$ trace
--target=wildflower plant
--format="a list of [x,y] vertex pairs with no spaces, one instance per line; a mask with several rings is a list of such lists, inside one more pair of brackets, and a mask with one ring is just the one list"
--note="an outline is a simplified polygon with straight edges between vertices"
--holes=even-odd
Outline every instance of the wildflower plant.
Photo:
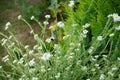
[[[33,29],[30,23],[26,22],[28,21],[21,16],[23,15],[18,16],[18,19],[22,21],[26,24],[27,24],[30,29],[30,34],[33,35],[33,38],[36,42],[32,48],[25,44],[20,42],[15,36],[9,29],[12,27],[12,23],[8,22],[6,25],[5,29],[9,34],[7,35],[3,33],[0,32],[0,34],[3,38],[1,41],[1,45],[4,47],[8,54],[4,56],[1,60],[4,64],[9,65],[7,66],[11,69],[10,70],[6,70],[1,64],[0,67],[0,74],[1,79],[8,80],[10,79],[15,80],[69,80],[119,80],[120,78],[120,53],[119,55],[120,49],[120,39],[119,27],[120,25],[119,15],[115,13],[107,12],[105,9],[101,10],[101,6],[103,5],[107,10],[111,10],[108,7],[110,7],[109,3],[106,3],[110,1],[108,0],[103,0],[106,2],[104,2],[100,0],[97,1],[93,0],[83,0],[77,1],[81,3],[79,4],[77,9],[74,8],[75,4],[75,0],[72,0],[66,4],[65,2],[65,5],[67,17],[66,19],[62,21],[62,20],[56,22],[56,25],[55,32],[50,32],[50,35],[47,31],[47,29],[51,28],[51,25],[49,28],[49,19],[51,18],[49,14],[44,16],[46,19],[43,23],[38,20],[33,16],[32,15],[31,20],[33,20],[40,26],[41,30],[41,34],[36,33]],[[56,35],[57,36],[52,35],[55,33]],[[105,6],[108,6],[107,8]]]

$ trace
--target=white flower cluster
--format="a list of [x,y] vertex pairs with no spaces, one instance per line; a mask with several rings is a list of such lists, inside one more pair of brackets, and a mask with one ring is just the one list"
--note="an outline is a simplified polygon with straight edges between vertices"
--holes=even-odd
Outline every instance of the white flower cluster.
[[45,61],[50,60],[50,59],[52,56],[49,52],[45,52],[47,53],[44,53],[42,57],[40,58]]
[[108,18],[111,17],[113,18],[114,22],[116,22],[120,21],[120,16],[116,13],[115,13],[108,15]]
[[91,24],[87,23],[81,27],[86,28],[90,27],[90,25]]
[[103,39],[103,37],[102,36],[98,36],[97,39],[98,41],[102,41]]
[[48,43],[49,43],[53,40],[55,40],[55,39],[52,35],[52,37],[46,39],[45,41]]
[[21,20],[22,19],[22,15],[19,15],[18,18],[18,20]]
[[36,18],[33,16],[31,16],[31,20],[34,20]]
[[120,31],[120,26],[119,26],[115,28],[117,31]]
[[45,15],[45,18],[48,19],[52,16],[49,15]]
[[9,59],[9,55],[7,55],[3,57],[2,60],[4,62],[8,61]]
[[60,20],[57,24],[58,27],[60,28],[64,28],[65,26],[65,24],[61,21]]
[[72,0],[70,1],[69,2],[68,6],[71,7],[73,7],[75,4],[76,3]]
[[11,23],[9,22],[7,22],[5,28],[6,31],[11,25]]

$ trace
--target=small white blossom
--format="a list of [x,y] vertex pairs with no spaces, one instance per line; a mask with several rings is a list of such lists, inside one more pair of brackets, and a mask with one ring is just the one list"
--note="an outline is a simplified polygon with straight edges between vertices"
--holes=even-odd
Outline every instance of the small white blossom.
[[69,2],[68,6],[71,7],[73,7],[75,4],[76,3],[72,0],[70,1]]
[[33,54],[33,52],[35,51],[31,50],[29,51],[29,55]]
[[89,54],[93,52],[94,48],[94,47],[91,46],[88,50],[88,52]]
[[38,78],[37,77],[33,77],[32,80],[38,80]]
[[60,28],[64,28],[65,26],[65,24],[61,21],[60,20],[57,24],[58,27]]
[[11,23],[9,22],[7,22],[5,28],[6,31],[11,25]]
[[22,18],[22,16],[20,14],[18,17],[18,20],[21,20]]
[[112,70],[113,71],[119,70],[118,69],[117,67],[113,67]]
[[60,73],[56,73],[58,74],[54,77],[58,79],[59,77],[60,79]]
[[51,41],[50,37],[49,39],[48,37],[45,41],[48,43],[52,42]]
[[36,69],[34,68],[30,69],[29,70],[30,74],[31,73],[35,72]]
[[119,26],[115,28],[117,31],[120,31],[120,26]]
[[120,16],[116,13],[115,13],[108,15],[108,18],[111,17],[113,18],[114,22],[116,22],[120,21]]
[[34,66],[35,64],[35,60],[34,62],[35,59],[33,57],[33,59],[29,61],[29,66]]
[[54,29],[54,26],[50,26],[49,29],[52,29],[50,30]]
[[38,45],[35,45],[33,48],[33,49],[37,49]]
[[10,78],[11,76],[12,75],[7,75],[7,78]]
[[108,74],[112,76],[114,75],[112,71],[109,71]]
[[50,60],[50,59],[52,55],[48,52],[46,53],[44,53],[42,57],[40,58],[45,61]]
[[114,33],[112,33],[108,36],[111,37],[115,36],[114,35]]
[[91,24],[87,23],[81,27],[86,28],[90,27],[90,25]]
[[24,60],[22,57],[18,62],[17,64],[23,64]]
[[103,39],[103,37],[102,36],[98,36],[97,39],[98,41],[102,41]]
[[8,61],[9,59],[9,55],[7,55],[3,57],[2,60],[4,62]]
[[101,74],[99,78],[100,80],[104,80],[106,76],[103,74]]
[[117,60],[120,61],[120,57],[118,57]]
[[31,29],[30,34],[33,34],[35,32],[32,30]]
[[35,41],[37,39],[38,35],[39,34],[35,34],[34,37]]
[[44,21],[43,23],[44,25],[48,25],[50,23],[48,21]]
[[8,40],[3,38],[1,41],[2,41],[1,45],[4,46],[6,43],[7,41]]
[[28,49],[29,47],[29,45],[25,45],[25,47],[23,48]]
[[81,70],[86,71],[87,71],[87,67],[85,66],[83,66],[82,65]]
[[45,18],[49,19],[50,17],[50,15],[45,15]]
[[88,32],[89,31],[85,29],[84,31],[83,29],[83,34],[85,34],[85,36]]
[[15,60],[14,59],[13,64],[17,63],[17,60]]
[[12,39],[13,36],[11,34],[8,39],[10,39],[8,40]]
[[33,16],[31,16],[31,20],[35,19],[35,17]]

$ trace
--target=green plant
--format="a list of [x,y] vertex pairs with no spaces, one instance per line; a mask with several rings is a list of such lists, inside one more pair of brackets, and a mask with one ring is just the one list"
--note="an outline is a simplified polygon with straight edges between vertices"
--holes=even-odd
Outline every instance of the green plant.
[[[17,79],[44,80],[119,80],[120,78],[120,71],[119,73],[120,67],[120,63],[119,46],[120,40],[119,42],[120,34],[119,36],[120,26],[120,16],[116,13],[110,13],[103,9],[103,11],[101,10],[100,5],[102,3],[108,6],[110,5],[106,2],[104,2],[104,3],[99,0],[98,1],[92,0],[81,0],[79,7],[75,10],[74,7],[74,1],[71,1],[68,6],[66,6],[67,19],[63,21],[57,21],[55,26],[57,26],[55,30],[57,34],[57,42],[55,42],[56,37],[54,36],[52,30],[50,36],[48,36],[47,28],[48,26],[50,30],[54,27],[52,26],[49,27],[49,22],[50,15],[46,15],[45,18],[46,19],[43,23],[38,21],[33,15],[30,20],[34,20],[39,25],[42,30],[40,35],[39,35],[33,30],[31,25],[22,16],[18,16],[18,19],[21,20],[27,24],[30,29],[30,33],[34,38],[32,39],[36,40],[36,44],[31,48],[27,45],[22,44],[12,33],[8,28],[12,27],[10,22],[7,23],[5,29],[10,35],[9,36],[2,33],[0,33],[0,35],[4,37],[1,41],[1,45],[5,48],[8,53],[8,55],[4,56],[2,59],[3,62],[10,66],[11,70],[12,71],[5,71],[5,67],[0,66],[0,73],[2,78],[15,80]],[[60,36],[63,32],[64,35],[62,37]],[[96,28],[99,32],[94,31]],[[105,21],[101,20],[104,19]],[[95,4],[98,3],[98,5]],[[100,30],[98,29],[101,28]]]

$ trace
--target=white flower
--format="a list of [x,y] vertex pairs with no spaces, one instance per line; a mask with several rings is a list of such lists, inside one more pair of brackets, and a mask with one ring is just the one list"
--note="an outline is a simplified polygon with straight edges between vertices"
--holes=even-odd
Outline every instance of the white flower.
[[10,25],[11,27],[11,23],[9,22],[7,22],[5,28],[6,31],[9,27]]
[[1,44],[2,46],[6,44],[7,41],[8,40],[3,38],[1,41],[3,42]]
[[108,36],[111,37],[115,36],[114,35],[114,33],[112,33]]
[[48,21],[44,21],[43,23],[44,25],[48,25],[50,23]]
[[33,48],[33,49],[37,49],[38,45],[35,45]]
[[58,74],[54,77],[58,79],[59,77],[60,79],[60,73],[56,73]]
[[54,26],[50,26],[49,29],[54,29]]
[[90,47],[88,50],[88,52],[89,54],[93,52],[94,48],[95,47]]
[[81,33],[80,35],[81,37],[86,38],[88,36],[85,34]]
[[34,62],[35,59],[33,57],[33,59],[29,61],[29,66],[34,66],[35,64],[35,60]]
[[33,73],[36,69],[35,68],[32,68],[28,70],[30,71],[28,72]]
[[87,71],[87,67],[85,66],[83,66],[82,65],[81,70],[86,71]]
[[112,76],[114,75],[112,71],[109,71],[108,74]]
[[49,19],[50,17],[50,15],[45,15],[45,18]]
[[24,60],[22,57],[18,62],[17,64],[23,64]]
[[32,80],[38,80],[38,78],[37,77],[33,77]]
[[49,39],[48,37],[45,41],[48,43],[52,42],[51,41],[50,37]]
[[3,57],[2,60],[4,62],[8,61],[9,59],[9,55],[7,55]]
[[8,39],[10,39],[8,40],[12,39],[13,36],[11,34]]
[[69,2],[68,6],[71,7],[73,7],[75,3],[73,0],[69,1]]
[[57,24],[58,27],[60,28],[64,28],[65,26],[65,24],[61,21],[60,20]]
[[97,39],[98,41],[102,41],[103,39],[103,37],[102,36],[98,36]]
[[106,76],[103,74],[101,74],[99,78],[100,80],[104,80]]
[[113,18],[114,22],[116,22],[120,21],[120,16],[116,13],[115,13],[108,15],[108,18],[111,17]]
[[120,31],[120,26],[119,26],[115,28],[117,31]]
[[33,34],[35,32],[32,30],[31,29],[30,34]]
[[83,29],[83,34],[87,34],[88,32],[89,31],[85,29],[84,31]]
[[35,19],[35,17],[33,16],[31,16],[31,20]]
[[118,57],[117,60],[120,61],[120,57]]
[[90,27],[90,25],[91,24],[87,23],[81,27],[86,28]]
[[22,16],[20,14],[18,17],[18,20],[21,20],[22,18]]
[[52,55],[48,52],[46,53],[44,53],[42,57],[40,58],[45,61],[50,60],[50,59]]
[[34,37],[35,41],[37,39],[38,35],[39,34],[35,34]]
[[113,71],[119,70],[118,69],[117,67],[113,67],[112,70]]
[[25,47],[23,48],[28,49],[29,47],[29,45],[25,45]]
[[51,37],[46,39],[45,41],[48,43],[50,43],[50,42],[55,40],[55,39],[52,35]]
[[29,55],[30,55],[35,51],[31,50],[29,51]]
[[14,59],[13,64],[17,63],[17,60],[15,60]]

